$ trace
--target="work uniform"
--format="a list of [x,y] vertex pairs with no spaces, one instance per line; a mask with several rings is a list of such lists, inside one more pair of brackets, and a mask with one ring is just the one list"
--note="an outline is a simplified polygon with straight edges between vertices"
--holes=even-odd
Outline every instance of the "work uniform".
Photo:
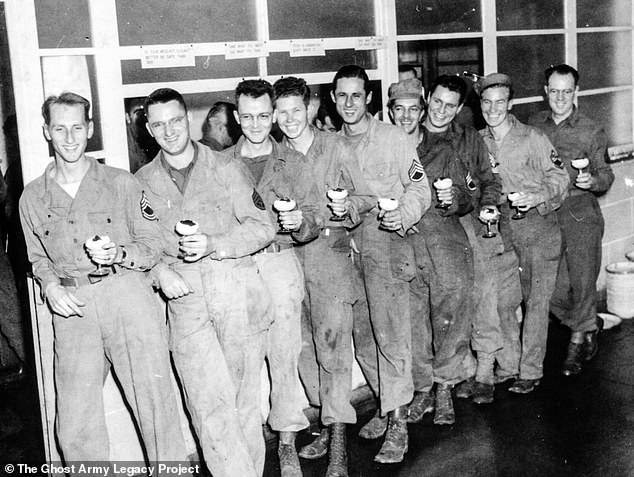
[[[156,267],[157,277],[162,268],[168,267],[180,275],[192,290],[190,294],[168,301],[171,350],[185,393],[188,408],[208,466],[214,475],[261,475],[264,462],[264,445],[260,413],[260,372],[263,361],[265,332],[267,327],[268,295],[251,254],[267,245],[273,237],[274,230],[258,194],[239,168],[224,156],[193,142],[195,154],[184,180],[166,161],[161,150],[152,162],[137,172],[160,225],[165,247],[161,263]],[[199,231],[208,236],[210,254],[195,262],[189,263],[179,258],[179,236],[175,230],[176,223],[187,218],[199,223]]]
[[370,314],[355,311],[354,324],[355,347],[357,359],[371,388],[380,399],[381,411],[383,415],[410,402],[413,395],[409,286],[416,274],[414,254],[411,243],[404,238],[404,233],[418,222],[429,206],[431,198],[430,188],[412,142],[400,128],[377,121],[368,114],[369,125],[365,133],[346,137],[348,143],[354,150],[361,171],[371,193],[378,198],[398,198],[403,226],[399,232],[390,232],[380,228],[378,218],[378,206],[363,216],[363,223],[353,231],[353,239],[360,252],[358,264],[362,275]]
[[[356,423],[356,413],[351,403],[353,305],[365,299],[361,278],[351,259],[350,238],[348,229],[360,224],[361,216],[376,205],[376,197],[369,195],[353,154],[345,145],[345,140],[339,136],[313,128],[314,138],[303,160],[309,173],[293,178],[299,188],[306,192],[306,202],[314,208],[315,239],[298,245],[296,249],[305,273],[307,294],[302,325],[303,344],[300,359],[300,372],[310,403],[315,406],[321,406],[321,421],[326,426],[335,423]],[[332,213],[328,206],[327,191],[334,188],[342,188],[348,191],[351,205],[349,212],[343,221],[331,221]]]
[[298,361],[302,345],[301,330],[301,312],[304,295],[304,273],[294,250],[295,237],[301,238],[309,231],[306,225],[311,223],[311,211],[305,207],[305,193],[297,184],[298,177],[308,173],[302,155],[278,144],[274,139],[270,138],[273,149],[269,155],[254,158],[242,157],[241,152],[246,139],[242,136],[236,145],[224,151],[235,162],[240,164],[257,188],[272,222],[276,224],[278,215],[272,205],[276,199],[285,197],[292,198],[304,213],[304,225],[297,233],[277,233],[272,244],[257,253],[253,258],[266,285],[271,302],[268,331],[266,337],[266,356],[268,361],[271,386],[269,424],[274,431],[296,432],[308,427],[309,423],[303,411],[305,400],[298,372]]
[[[608,190],[615,178],[610,166],[605,161],[607,150],[607,137],[604,130],[574,107],[572,114],[558,124],[554,122],[550,111],[543,111],[536,114],[530,119],[530,124],[543,131],[555,146],[570,177],[568,196],[557,212],[562,234],[563,253],[560,262],[555,290],[551,299],[550,309],[560,320],[574,332],[587,332],[596,330],[596,305],[597,301],[596,282],[600,271],[604,221],[597,197]],[[575,186],[575,179],[579,171],[571,166],[571,160],[584,157],[590,160],[589,171],[592,175],[593,185],[588,191]]]
[[[100,164],[88,157],[89,167],[73,199],[51,176],[55,163],[49,164],[43,175],[27,185],[20,201],[20,213],[33,272],[44,292],[50,284],[62,284],[86,305],[81,307],[84,316],[64,317],[53,313],[54,347],[54,369],[56,393],[56,430],[59,444],[65,461],[109,461],[109,441],[103,409],[103,371],[107,362],[112,365],[136,420],[150,462],[186,460],[186,452],[180,426],[176,397],[172,386],[170,361],[163,313],[154,297],[149,280],[143,271],[152,267],[158,259],[161,247],[161,236],[156,223],[144,215],[141,202],[143,195],[137,180],[127,172]],[[93,284],[86,275],[96,269],[84,249],[85,241],[96,234],[110,237],[111,241],[125,247],[126,255],[122,263],[111,267],[110,275]]]
[[[508,222],[512,244],[519,258],[520,279],[525,310],[522,328],[522,352],[520,360],[520,379],[540,379],[543,375],[543,365],[546,349],[549,303],[556,277],[561,245],[561,236],[556,211],[561,205],[566,196],[569,183],[569,177],[559,159],[556,151],[545,134],[518,121],[513,115],[508,114],[510,129],[498,145],[488,127],[480,132],[494,159],[499,164],[497,168],[503,186],[502,227]],[[539,194],[544,201],[528,211],[524,219],[516,220],[507,219],[513,213],[507,200],[508,193],[521,191]]]
[[[458,218],[473,209],[469,187],[473,186],[467,169],[458,156],[458,144],[465,139],[461,126],[453,125],[446,132],[433,133],[422,127],[423,137],[417,148],[417,153],[431,187],[435,180],[441,178],[451,178],[453,183],[454,199],[449,209],[431,208],[425,213],[416,227],[421,232],[408,236],[414,247],[419,274],[414,286],[422,288],[414,294],[420,297],[419,312],[412,317],[414,363],[413,367],[416,391],[425,392],[430,391],[429,370],[431,364],[433,381],[446,385],[453,385],[467,378],[469,372],[475,368],[469,342],[471,331],[473,308],[472,292],[473,288],[473,257],[467,236]],[[430,356],[428,343],[433,331],[434,354]],[[437,193],[432,193],[432,203],[438,205]]]

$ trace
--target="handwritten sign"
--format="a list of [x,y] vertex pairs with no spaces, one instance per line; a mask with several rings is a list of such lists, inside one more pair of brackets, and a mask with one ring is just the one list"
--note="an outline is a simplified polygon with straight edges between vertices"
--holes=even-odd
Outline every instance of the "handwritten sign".
[[225,44],[225,59],[241,59],[248,58],[267,57],[269,54],[265,41],[246,41],[244,42],[230,42]]
[[141,60],[143,69],[154,68],[189,67],[195,66],[195,57],[193,53],[191,45],[166,45],[164,46],[151,46],[141,47]]
[[386,48],[386,39],[383,35],[379,37],[369,37],[357,38],[355,42],[355,50],[367,50],[382,49]]
[[313,39],[311,40],[291,40],[290,47],[290,53],[289,51],[291,57],[311,56],[325,56],[325,51],[324,46],[323,39]]

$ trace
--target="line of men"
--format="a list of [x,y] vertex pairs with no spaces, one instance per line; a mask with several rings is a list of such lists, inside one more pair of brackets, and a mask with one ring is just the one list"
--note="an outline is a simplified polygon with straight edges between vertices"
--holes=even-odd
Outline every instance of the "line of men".
[[[104,367],[112,365],[134,414],[149,462],[189,460],[179,421],[178,396],[169,379],[171,353],[203,460],[213,476],[263,475],[265,449],[260,416],[260,370],[267,361],[271,380],[269,426],[279,434],[278,454],[282,476],[301,476],[299,457],[315,460],[329,454],[327,477],[347,476],[346,426],[357,421],[351,401],[352,339],[357,360],[377,401],[377,414],[360,430],[361,437],[385,439],[374,460],[380,463],[400,463],[408,449],[407,426],[435,409],[435,424],[453,424],[452,388],[456,385],[476,402],[493,402],[493,382],[515,378],[511,392],[530,392],[539,382],[544,354],[549,301],[559,263],[560,235],[556,211],[565,199],[573,173],[567,161],[565,168],[545,134],[522,124],[511,115],[512,84],[508,75],[488,75],[479,86],[487,129],[480,133],[455,123],[467,90],[461,78],[443,75],[431,86],[427,116],[419,80],[405,80],[390,87],[390,115],[397,127],[375,120],[367,110],[372,98],[366,71],[357,65],[342,66],[333,79],[331,97],[344,124],[336,135],[312,127],[310,91],[303,78],[286,77],[272,85],[263,80],[245,80],[236,87],[234,116],[244,134],[235,145],[220,153],[190,139],[190,116],[182,95],[171,89],[157,89],[144,100],[148,130],[162,150],[133,176],[84,155],[93,128],[87,100],[71,92],[48,98],[43,105],[44,132],[56,155],[44,174],[26,187],[19,206],[33,269],[53,314],[58,441],[65,461],[109,460],[101,391]],[[576,178],[577,196],[607,189],[610,181],[595,178],[610,168],[591,150],[569,152],[591,158],[590,172]],[[320,410],[321,433],[297,453],[295,435],[309,425],[302,408],[304,396]],[[596,328],[574,330],[571,347],[578,363],[590,357],[596,342]],[[481,238],[485,211],[499,221],[497,240]],[[521,344],[515,310],[523,298],[526,307]],[[169,332],[164,331],[164,316],[154,287],[167,302]],[[435,178],[451,179],[453,187],[432,192]],[[87,238],[97,235],[107,240],[101,248],[84,246]],[[510,220],[511,206],[528,210],[524,220]],[[284,137],[280,144],[269,134],[276,120]],[[546,87],[571,95],[549,76]],[[94,264],[106,266],[109,275],[95,276]],[[194,228],[189,234],[175,226],[183,221]],[[570,288],[576,275],[568,259]],[[519,191],[519,198],[509,205],[507,195]]]

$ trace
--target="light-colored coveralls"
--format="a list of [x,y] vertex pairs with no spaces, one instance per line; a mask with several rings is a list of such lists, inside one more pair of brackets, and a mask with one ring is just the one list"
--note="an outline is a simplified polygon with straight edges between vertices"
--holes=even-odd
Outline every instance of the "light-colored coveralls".
[[[513,115],[509,114],[510,129],[498,146],[488,127],[480,132],[496,162],[503,188],[502,227],[509,223],[511,241],[519,259],[520,279],[525,310],[522,328],[522,351],[519,370],[521,379],[540,379],[543,375],[543,361],[545,356],[548,327],[549,302],[554,288],[561,249],[561,236],[556,211],[561,205],[566,196],[570,178],[560,162],[556,151],[545,134],[518,121]],[[527,212],[525,219],[509,220],[514,211],[509,206],[507,195],[511,192],[528,192],[541,194],[544,201]]]
[[416,275],[416,268],[413,249],[410,242],[404,238],[405,232],[418,222],[429,206],[431,198],[430,188],[412,142],[401,128],[380,122],[368,114],[369,126],[364,133],[352,136],[344,136],[354,151],[361,171],[371,193],[377,197],[398,199],[403,225],[402,230],[395,233],[379,228],[378,206],[363,217],[363,223],[353,231],[353,238],[360,252],[360,265],[370,314],[355,311],[354,334],[356,355],[368,383],[380,401],[380,408],[382,416],[411,401],[414,389],[411,371],[412,356],[411,343],[409,285]]
[[[55,163],[48,164],[44,174],[27,185],[20,201],[20,213],[33,272],[43,290],[55,283],[70,288],[73,294],[86,305],[80,308],[84,316],[63,317],[53,313],[54,345],[54,370],[56,393],[56,428],[59,445],[66,462],[109,462],[109,442],[103,407],[103,374],[106,363],[111,364],[137,422],[149,461],[186,461],[187,457],[180,425],[176,398],[170,376],[171,371],[164,315],[153,293],[149,279],[142,271],[151,268],[159,258],[162,243],[158,223],[143,216],[141,204],[142,192],[138,181],[126,171],[106,166],[89,157],[90,164],[74,199],[50,176]],[[96,234],[109,237],[115,244],[125,246],[127,256],[121,264],[113,266],[110,275],[97,283],[90,284],[87,274],[95,269],[84,248],[85,241]]]
[[[266,289],[251,254],[267,245],[273,239],[274,231],[266,211],[256,205],[261,199],[240,168],[224,156],[200,144],[193,143],[196,155],[183,194],[173,182],[161,150],[154,160],[136,173],[143,186],[161,226],[165,248],[156,272],[167,266],[182,276],[193,292],[180,298],[169,300],[168,305],[171,350],[185,394],[187,406],[207,464],[214,476],[262,475],[265,449],[260,416],[260,374],[263,361],[269,301]],[[179,236],[175,231],[176,222],[187,219],[196,220],[202,233],[209,236],[211,254],[193,263],[184,262],[179,256]]]

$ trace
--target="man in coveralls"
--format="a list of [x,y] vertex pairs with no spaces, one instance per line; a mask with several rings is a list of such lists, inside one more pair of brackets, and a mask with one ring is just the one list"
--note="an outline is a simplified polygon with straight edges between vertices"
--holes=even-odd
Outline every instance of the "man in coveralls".
[[285,212],[281,222],[290,233],[279,230],[273,242],[254,256],[259,271],[266,284],[272,305],[266,344],[266,354],[271,382],[271,408],[268,420],[270,427],[279,433],[278,453],[282,477],[294,477],[302,475],[301,469],[295,446],[295,439],[297,432],[308,427],[309,423],[303,412],[305,399],[298,373],[298,360],[302,345],[301,334],[301,310],[304,293],[304,278],[301,266],[294,250],[295,243],[309,239],[312,210],[305,207],[305,192],[298,187],[298,178],[311,173],[305,169],[305,162],[300,154],[277,143],[270,135],[274,120],[273,98],[274,94],[272,85],[263,79],[242,81],[235,90],[237,109],[235,116],[244,134],[237,144],[226,151],[244,170],[254,183],[273,222],[278,223],[278,212],[272,207],[275,199],[287,197],[295,200],[298,205],[297,211]]
[[[303,345],[300,360],[300,372],[310,403],[321,408],[321,422],[323,426],[319,437],[302,449],[299,456],[309,459],[317,459],[329,452],[328,477],[347,476],[347,460],[345,435],[346,425],[356,423],[356,413],[351,404],[353,304],[364,298],[360,277],[350,258],[350,238],[347,229],[360,223],[360,214],[367,212],[375,206],[376,198],[368,193],[354,156],[340,136],[319,130],[309,125],[309,118],[313,105],[310,101],[310,89],[302,78],[287,77],[279,80],[274,84],[277,122],[284,135],[283,143],[300,154],[305,165],[303,174],[290,178],[305,195],[307,204],[313,207],[313,225],[315,239],[296,248],[304,270],[307,294],[303,324]],[[348,198],[333,201],[328,198],[328,191],[337,188],[348,191]],[[335,212],[344,220],[331,220]]]
[[[504,74],[495,73],[485,76],[479,86],[482,114],[488,126],[480,132],[496,163],[502,184],[504,201],[501,210],[503,224],[516,209],[525,213],[525,217],[510,221],[510,235],[513,246],[519,258],[521,287],[525,309],[522,332],[522,347],[518,377],[508,391],[524,394],[532,392],[540,383],[543,373],[543,362],[546,351],[549,303],[555,283],[560,254],[561,236],[556,211],[561,205],[566,196],[569,183],[569,176],[559,158],[555,149],[545,135],[536,129],[521,123],[510,113],[513,90],[510,77]],[[511,201],[508,196],[512,192],[519,193],[519,197]]]
[[[528,122],[543,131],[555,146],[570,177],[568,196],[557,212],[562,234],[563,249],[554,292],[551,298],[550,309],[572,332],[562,373],[567,376],[580,374],[583,361],[591,360],[597,352],[596,283],[601,268],[601,247],[604,228],[604,221],[597,198],[609,189],[614,180],[614,174],[605,160],[607,152],[607,137],[603,129],[579,111],[575,105],[579,76],[578,71],[566,63],[546,69],[544,91],[547,96],[550,110],[537,113]],[[585,169],[574,169],[570,161],[587,157],[589,164]]]
[[[171,352],[186,395],[187,406],[207,464],[214,476],[262,475],[264,461],[264,444],[260,413],[260,372],[263,361],[268,295],[251,254],[267,245],[274,236],[274,231],[260,197],[238,166],[219,153],[191,140],[189,130],[189,117],[182,95],[171,89],[158,89],[145,99],[148,129],[162,148],[154,160],[137,172],[158,219],[165,245],[161,261],[155,269],[156,282],[168,301]],[[193,220],[199,224],[199,230],[192,235],[181,236],[174,229],[180,220]]]
[[[89,117],[90,102],[77,94],[67,92],[47,98],[42,107],[44,135],[53,147],[55,158],[46,168],[44,174],[27,185],[20,201],[20,213],[33,272],[53,314],[56,402],[56,432],[65,462],[109,462],[109,443],[103,407],[103,372],[106,364],[112,365],[140,430],[149,461],[186,461],[187,457],[180,425],[176,398],[170,376],[171,371],[163,313],[152,292],[150,281],[144,273],[157,262],[162,244],[160,232],[137,180],[128,172],[103,165],[85,154],[87,143],[93,132],[93,124]],[[102,249],[91,252],[84,248],[85,240],[96,235],[111,239]],[[107,266],[109,273],[105,278],[88,276],[95,268],[95,263]]]
[[357,358],[368,382],[380,402],[380,411],[360,432],[361,437],[376,438],[386,433],[385,442],[374,460],[381,463],[401,462],[408,447],[407,420],[407,406],[412,399],[414,389],[411,371],[411,348],[409,282],[415,278],[416,270],[413,249],[410,242],[404,238],[405,232],[418,222],[430,204],[430,191],[423,168],[418,161],[415,148],[405,132],[393,126],[378,121],[368,113],[367,108],[372,99],[367,72],[357,65],[348,65],[339,69],[333,80],[331,97],[344,124],[340,133],[354,150],[359,166],[371,192],[378,198],[393,198],[398,200],[398,208],[392,211],[380,210],[376,207],[363,217],[363,223],[354,231],[353,238],[360,252],[360,264],[370,314],[355,313],[354,333]]

